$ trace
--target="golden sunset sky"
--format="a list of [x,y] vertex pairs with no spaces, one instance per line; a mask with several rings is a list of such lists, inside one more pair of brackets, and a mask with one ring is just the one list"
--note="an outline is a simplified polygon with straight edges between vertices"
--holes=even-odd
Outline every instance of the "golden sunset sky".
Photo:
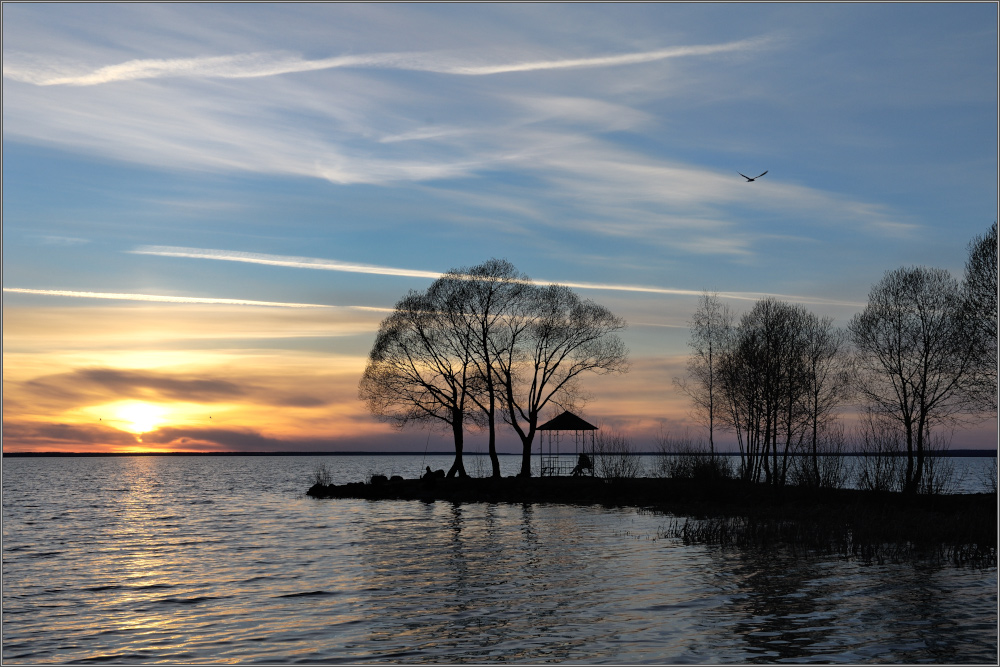
[[[538,281],[564,283],[628,320],[629,375],[585,379],[584,419],[631,435],[638,449],[650,449],[658,431],[703,435],[672,379],[684,373],[689,320],[702,290],[716,291],[739,314],[765,294],[793,301],[844,326],[886,271],[911,264],[945,268],[961,279],[970,239],[987,231],[997,214],[997,4],[12,4],[3,7],[3,451],[448,451],[448,433],[393,429],[374,420],[357,397],[357,384],[380,321],[409,289],[423,290],[444,271],[501,256]],[[955,430],[951,447],[996,448],[996,419],[985,419]],[[470,433],[467,451],[485,450],[485,434]],[[518,451],[507,435],[501,449]]]

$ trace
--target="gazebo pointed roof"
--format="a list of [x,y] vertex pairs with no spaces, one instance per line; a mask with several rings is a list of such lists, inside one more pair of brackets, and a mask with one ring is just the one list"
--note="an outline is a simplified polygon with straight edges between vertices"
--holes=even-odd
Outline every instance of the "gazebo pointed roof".
[[572,413],[567,410],[561,414],[536,428],[540,431],[577,431],[598,430],[598,428]]

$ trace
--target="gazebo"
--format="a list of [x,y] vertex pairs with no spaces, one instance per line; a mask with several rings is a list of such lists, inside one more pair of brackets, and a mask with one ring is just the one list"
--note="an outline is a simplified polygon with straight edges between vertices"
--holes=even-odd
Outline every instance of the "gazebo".
[[[586,455],[592,463],[595,443],[594,433],[598,428],[572,413],[566,411],[536,428],[540,433],[540,476],[554,476],[567,475],[583,472],[593,473],[592,465],[586,470],[577,470],[581,454]],[[569,433],[572,432],[572,451],[570,451]],[[590,446],[589,455],[587,449],[588,433]]]

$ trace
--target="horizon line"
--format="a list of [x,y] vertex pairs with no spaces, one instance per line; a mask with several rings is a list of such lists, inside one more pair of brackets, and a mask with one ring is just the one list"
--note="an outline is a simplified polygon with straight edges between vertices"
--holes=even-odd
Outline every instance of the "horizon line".
[[[282,451],[239,451],[221,450],[219,451],[153,451],[131,452],[81,452],[59,451],[31,452],[2,452],[1,457],[29,458],[34,457],[111,457],[134,456],[363,456],[424,456],[455,455],[454,451],[395,451],[337,450],[310,451],[306,450]],[[925,454],[934,457],[998,456],[998,449],[978,448],[970,447]],[[638,451],[628,454],[634,456],[678,456],[692,454],[687,452]],[[819,456],[869,456],[864,452],[846,452],[844,453],[819,453]],[[740,451],[719,451],[714,454],[720,456],[740,456]],[[463,456],[488,456],[489,452],[463,452]],[[497,456],[522,456],[522,452],[497,452]],[[811,456],[807,453],[789,453],[790,456]],[[904,456],[906,452],[898,452],[895,456]],[[693,453],[708,455],[707,451]]]

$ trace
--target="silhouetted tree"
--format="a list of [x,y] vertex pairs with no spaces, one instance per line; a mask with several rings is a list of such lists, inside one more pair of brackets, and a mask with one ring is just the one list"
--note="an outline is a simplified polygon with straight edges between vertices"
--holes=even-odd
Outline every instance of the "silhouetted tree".
[[998,245],[997,224],[995,221],[986,235],[975,237],[969,245],[969,256],[966,263],[963,287],[969,336],[976,345],[976,353],[971,368],[967,386],[975,409],[995,414],[998,406],[997,382],[998,310]]
[[821,442],[832,442],[832,424],[838,406],[846,399],[849,380],[845,334],[833,327],[831,318],[819,318],[802,307],[768,297],[760,300],[734,326],[732,312],[719,302],[717,295],[704,294],[692,319],[690,346],[693,352],[688,362],[689,378],[674,381],[694,402],[697,413],[708,426],[711,443],[717,425],[735,432],[741,456],[741,474],[744,479],[781,486],[786,483],[792,454],[811,453],[811,466],[798,468],[795,479],[820,483],[825,478],[819,462]]
[[546,287],[530,286],[502,320],[504,326],[495,335],[493,353],[498,381],[503,390],[505,419],[513,428],[522,442],[521,476],[530,476],[530,458],[532,445],[541,412],[550,403],[557,404],[573,395],[574,384],[580,375],[587,372],[602,374],[627,371],[627,351],[617,333],[625,328],[625,321],[615,316],[606,308],[588,300],[582,300],[566,286],[551,285]]
[[902,428],[907,454],[903,491],[913,494],[919,489],[923,472],[926,442],[932,428],[936,423],[953,418],[967,407],[966,379],[976,351],[967,331],[967,321],[960,286],[945,270],[920,267],[904,268],[891,271],[871,289],[867,307],[851,319],[849,329],[856,351],[858,390],[872,409],[893,420]]
[[804,398],[808,389],[806,365],[807,336],[806,331],[809,314],[804,308],[767,297],[758,301],[750,311],[743,315],[734,333],[733,341],[720,366],[720,371],[728,424],[736,432],[741,454],[741,470],[744,480],[759,481],[762,475],[767,483],[782,487],[786,482],[791,453],[801,448],[805,432]]
[[443,423],[453,432],[456,458],[447,476],[466,476],[463,460],[464,432],[468,400],[475,372],[472,362],[472,342],[467,329],[456,314],[456,280],[439,278],[424,295],[412,290],[396,304],[394,312],[382,322],[359,385],[359,396],[377,418],[401,428],[410,423]]
[[720,365],[732,339],[734,317],[729,307],[720,301],[717,294],[705,292],[699,299],[698,306],[690,323],[691,337],[688,344],[692,351],[687,364],[688,378],[674,378],[675,385],[691,398],[695,407],[695,415],[708,427],[710,456],[715,458],[714,433],[717,419],[722,407],[720,387]]
[[359,386],[359,395],[376,417],[400,428],[412,422],[446,424],[453,432],[457,457],[448,475],[466,475],[462,457],[465,425],[470,422],[488,425],[493,476],[501,475],[496,449],[496,416],[499,412],[523,441],[522,475],[529,476],[531,447],[541,411],[549,404],[566,405],[578,396],[575,381],[584,372],[607,373],[625,371],[628,354],[616,333],[625,327],[624,321],[590,300],[582,300],[565,286],[537,287],[505,260],[492,259],[473,268],[449,270],[423,293],[412,291],[397,304],[393,313],[382,322]]

